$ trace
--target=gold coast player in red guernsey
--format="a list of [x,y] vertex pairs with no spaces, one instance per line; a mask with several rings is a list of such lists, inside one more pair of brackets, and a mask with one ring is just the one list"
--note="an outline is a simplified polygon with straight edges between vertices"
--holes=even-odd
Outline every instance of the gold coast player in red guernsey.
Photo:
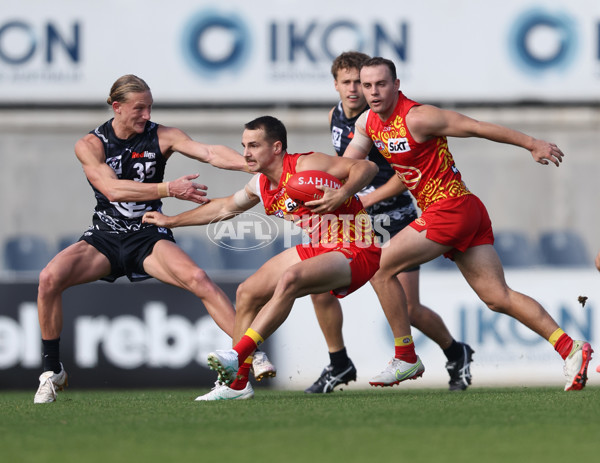
[[[368,184],[377,171],[376,165],[370,161],[331,156],[321,153],[287,154],[287,136],[285,126],[278,120],[268,115],[247,123],[241,139],[249,171],[257,173],[242,189],[229,197],[216,199],[200,207],[169,218],[155,211],[144,215],[144,222],[162,226],[174,227],[206,224],[216,219],[228,219],[262,202],[266,213],[294,221],[311,236],[310,244],[290,248],[269,260],[255,273],[239,286],[236,296],[236,314],[233,349],[213,352],[208,357],[209,366],[218,372],[219,377],[214,390],[196,399],[202,401],[248,399],[254,395],[248,376],[254,350],[283,323],[289,314],[296,298],[311,294],[328,291],[340,298],[351,293],[369,281],[378,268],[381,249],[376,243],[369,217],[355,194]],[[301,205],[290,199],[285,188],[288,179],[295,173],[311,170],[324,171],[344,181],[341,189],[323,188],[323,198]],[[406,378],[419,376],[423,371],[422,363],[415,353],[413,344],[409,343],[399,349],[410,361],[401,362],[401,374]],[[404,336],[403,325],[390,324],[395,337]],[[330,226],[322,226],[324,220]]]
[[361,115],[355,125],[355,136],[343,156],[362,160],[374,144],[396,171],[398,182],[402,181],[416,199],[423,214],[390,240],[389,245],[383,249],[379,270],[371,281],[383,307],[404,301],[403,290],[395,275],[404,270],[429,261],[441,255],[453,260],[469,284],[481,299],[491,310],[509,315],[549,341],[565,362],[566,390],[580,390],[586,385],[587,369],[593,352],[590,344],[584,341],[575,341],[564,332],[537,301],[508,287],[505,281],[502,265],[493,247],[494,238],[490,219],[484,205],[465,185],[448,148],[447,137],[477,137],[521,147],[529,151],[536,162],[545,165],[552,163],[558,167],[564,155],[556,145],[499,125],[475,120],[459,113],[411,101],[400,90],[393,61],[378,57],[365,62],[361,68],[360,75],[363,92],[370,109]]

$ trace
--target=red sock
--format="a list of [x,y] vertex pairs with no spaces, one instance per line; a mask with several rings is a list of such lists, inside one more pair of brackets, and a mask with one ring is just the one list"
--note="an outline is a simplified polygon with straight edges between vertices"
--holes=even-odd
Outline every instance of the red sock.
[[559,338],[555,344],[554,349],[559,353],[563,360],[565,360],[572,350],[573,342],[572,338],[565,333],[563,333]]
[[253,354],[257,347],[256,343],[249,335],[244,335],[241,339],[233,348],[238,354],[238,366],[241,366],[247,357]]
[[230,388],[236,390],[241,390],[245,388],[247,384],[249,379],[249,375],[252,362],[244,362],[238,370],[237,375],[235,380],[231,383]]
[[414,343],[411,342],[409,345],[405,345],[395,346],[395,357],[401,360],[412,364],[417,362],[417,356],[415,350]]

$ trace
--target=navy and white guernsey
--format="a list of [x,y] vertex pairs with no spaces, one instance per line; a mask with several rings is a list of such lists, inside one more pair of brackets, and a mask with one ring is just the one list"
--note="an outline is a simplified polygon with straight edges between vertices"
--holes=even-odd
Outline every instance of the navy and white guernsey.
[[[160,183],[163,179],[167,159],[163,155],[160,150],[157,132],[158,124],[148,121],[143,132],[125,140],[118,138],[113,131],[112,119],[90,132],[101,140],[104,147],[106,164],[113,170],[119,179],[125,179],[145,183]],[[110,231],[121,232],[137,231],[148,224],[142,224],[141,219],[145,212],[153,210],[161,211],[162,203],[160,199],[140,202],[111,202],[98,190],[90,183],[94,191],[97,202],[93,219],[93,228]]]
[[[397,230],[418,217],[410,192],[407,191],[399,195],[374,204],[366,209],[376,222],[386,220],[385,216],[390,217],[390,228]],[[333,146],[338,155],[342,156],[354,136],[355,124],[360,114],[352,118],[346,118],[341,102],[333,109],[330,127]],[[373,145],[368,155],[368,159],[379,166],[379,171],[368,186],[363,189],[360,194],[366,194],[383,185],[396,173],[388,162]],[[367,105],[364,110],[368,109]]]

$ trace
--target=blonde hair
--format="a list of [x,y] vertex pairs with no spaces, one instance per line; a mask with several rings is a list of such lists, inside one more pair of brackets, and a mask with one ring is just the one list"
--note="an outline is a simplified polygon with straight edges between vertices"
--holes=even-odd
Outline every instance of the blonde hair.
[[107,98],[107,102],[110,106],[114,102],[126,102],[128,93],[142,93],[151,90],[144,80],[132,74],[127,74],[117,79],[114,83],[111,88],[109,97]]

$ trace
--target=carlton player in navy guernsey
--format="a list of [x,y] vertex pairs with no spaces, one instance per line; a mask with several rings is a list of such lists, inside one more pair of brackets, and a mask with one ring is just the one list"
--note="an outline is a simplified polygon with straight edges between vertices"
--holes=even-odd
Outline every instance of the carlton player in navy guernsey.
[[[142,133],[138,134],[127,140],[120,139],[115,135],[111,119],[91,132],[103,143],[106,159],[106,163],[115,173],[119,179],[129,179],[138,182],[158,183],[162,182],[167,159],[161,152],[158,140],[158,124],[148,121]],[[142,227],[140,219],[146,211],[155,210],[160,210],[162,203],[160,199],[154,199],[145,201],[115,202],[109,201],[107,197],[90,183],[94,191],[97,202],[93,219],[93,228],[100,230],[110,230],[124,232],[138,230]],[[162,233],[170,233],[165,228]]]
[[[141,223],[143,214],[149,211],[159,211],[162,206],[161,198],[170,196],[202,204],[206,202],[204,186],[192,181],[199,175],[188,175],[169,182],[162,182],[167,159],[175,152],[216,167],[234,170],[246,170],[246,164],[242,156],[230,148],[196,142],[179,129],[160,125],[149,120],[153,101],[150,89],[142,79],[133,75],[124,75],[113,84],[107,101],[115,116],[79,140],[75,146],[75,153],[94,192],[97,202],[91,226],[78,241],[57,254],[40,274],[38,293],[38,311],[43,347],[42,372],[34,403],[48,403],[56,400],[56,392],[67,385],[67,375],[60,360],[59,344],[62,327],[62,293],[69,287],[102,279],[111,282],[124,275],[133,281],[154,277],[163,282],[188,290],[200,298],[206,309],[221,329],[232,336],[235,313],[231,302],[225,294],[183,250],[177,246],[170,229]],[[254,368],[255,376],[274,373],[272,365],[263,357],[262,369]]]

